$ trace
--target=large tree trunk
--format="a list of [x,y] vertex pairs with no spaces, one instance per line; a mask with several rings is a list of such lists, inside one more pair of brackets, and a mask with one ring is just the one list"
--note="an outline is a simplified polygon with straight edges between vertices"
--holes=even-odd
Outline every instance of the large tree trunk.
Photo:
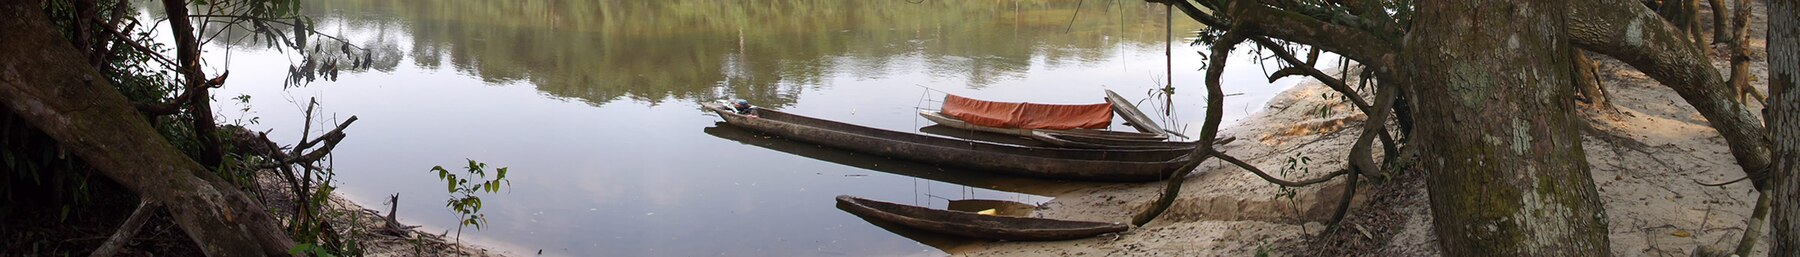
[[286,255],[293,242],[281,233],[276,221],[261,206],[196,162],[181,153],[161,137],[114,87],[95,70],[77,50],[53,30],[37,1],[0,1],[0,48],[9,52],[0,55],[0,104],[58,141],[63,148],[81,158],[105,175],[145,198],[163,203],[177,224],[210,256],[253,256]]
[[1559,0],[1487,1],[1421,1],[1404,56],[1416,96],[1420,161],[1430,174],[1427,181],[1436,233],[1446,256],[1610,256],[1606,218],[1581,147],[1580,122],[1574,114],[1570,48],[1562,32],[1565,3]]
[[1770,256],[1800,256],[1800,88],[1795,88],[1800,80],[1800,0],[1770,0],[1766,12],[1769,19],[1767,52],[1769,59],[1771,102],[1771,110],[1768,115],[1776,160],[1772,174],[1768,181],[1773,195],[1771,204],[1772,210],[1771,224],[1772,240]]

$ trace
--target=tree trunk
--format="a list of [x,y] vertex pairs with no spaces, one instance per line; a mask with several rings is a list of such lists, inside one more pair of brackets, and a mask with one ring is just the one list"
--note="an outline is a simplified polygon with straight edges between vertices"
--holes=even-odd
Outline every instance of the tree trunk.
[[1770,0],[1766,12],[1769,19],[1767,49],[1769,58],[1771,109],[1768,113],[1776,163],[1768,181],[1772,197],[1771,233],[1772,237],[1770,256],[1800,256],[1800,90],[1796,90],[1797,80],[1800,80],[1800,0]]
[[1565,29],[1570,41],[1580,48],[1614,57],[1632,66],[1673,90],[1700,113],[1726,140],[1735,159],[1747,172],[1765,169],[1770,162],[1765,130],[1761,121],[1742,105],[1732,102],[1734,89],[1728,87],[1719,71],[1710,64],[1709,59],[1671,26],[1638,2],[1626,0],[1581,0],[1569,2],[1568,24]]
[[1733,36],[1729,45],[1730,74],[1727,82],[1736,91],[1735,100],[1742,104],[1747,104],[1751,95],[1757,95],[1749,82],[1751,77],[1749,70],[1750,57],[1752,53],[1749,47],[1749,30],[1753,5],[1750,0],[1736,0],[1736,11],[1733,16],[1733,22],[1734,26],[1731,30]]
[[1572,80],[1574,84],[1574,88],[1578,90],[1581,96],[1585,99],[1587,103],[1594,107],[1610,107],[1611,105],[1606,92],[1602,86],[1597,75],[1597,65],[1584,51],[1578,50],[1570,50],[1574,67]]
[[52,28],[37,1],[0,1],[0,39],[0,48],[10,52],[0,55],[0,105],[58,141],[63,148],[84,160],[100,172],[146,199],[162,203],[179,226],[210,256],[261,256],[286,255],[293,242],[280,232],[277,221],[270,216],[263,207],[176,149],[158,134],[119,92],[93,68],[71,44]]
[[1699,14],[1699,0],[1685,0],[1683,8],[1684,16],[1682,22],[1684,23],[1683,27],[1687,32],[1688,36],[1696,48],[1705,51],[1707,44],[1707,37],[1703,31],[1703,27],[1700,21]]
[[1446,256],[1609,256],[1608,226],[1581,147],[1580,122],[1574,114],[1570,47],[1563,32],[1565,3],[1559,0],[1483,1],[1421,1],[1404,53],[1410,83],[1420,97],[1415,98],[1422,167],[1431,173],[1427,179],[1435,230]]
[[195,99],[189,100],[188,109],[194,120],[192,124],[196,138],[200,140],[201,151],[198,162],[205,168],[217,168],[222,162],[223,154],[213,115],[209,90],[212,85],[207,85],[207,79],[200,67],[199,43],[187,9],[187,0],[162,0],[177,47],[177,59],[181,66],[179,72],[184,75],[185,89],[194,91],[189,95]]
[[1731,22],[1726,17],[1728,10],[1724,4],[1725,0],[1707,0],[1712,11],[1713,23],[1713,40],[1714,44],[1731,42],[1730,34]]

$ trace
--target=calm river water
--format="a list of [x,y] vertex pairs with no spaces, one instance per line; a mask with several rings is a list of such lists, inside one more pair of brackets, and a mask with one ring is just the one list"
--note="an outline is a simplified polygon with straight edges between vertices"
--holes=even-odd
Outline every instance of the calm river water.
[[[386,195],[399,193],[400,220],[436,231],[454,230],[455,216],[444,207],[445,187],[428,169],[439,164],[456,171],[468,158],[511,169],[511,186],[501,194],[483,197],[489,226],[464,232],[463,239],[523,255],[711,256],[720,255],[799,256],[938,255],[961,240],[892,232],[835,208],[833,197],[841,194],[941,208],[954,199],[1003,199],[1035,204],[1085,184],[998,176],[848,153],[761,136],[722,124],[717,116],[699,110],[697,103],[723,98],[744,98],[767,108],[893,130],[916,132],[930,123],[915,117],[916,108],[934,108],[945,92],[981,99],[1049,103],[1099,103],[1107,87],[1133,99],[1144,99],[1164,81],[1164,8],[1132,1],[701,1],[429,1],[309,0],[308,12],[320,22],[319,29],[373,50],[374,67],[284,90],[282,80],[299,58],[246,43],[216,42],[206,48],[213,67],[229,67],[232,81],[215,95],[224,121],[256,121],[253,130],[273,129],[278,142],[297,139],[305,101],[317,97],[322,109],[340,119],[359,116],[334,158],[342,193],[372,209],[385,210]],[[1175,113],[1164,124],[1197,132],[1203,110],[1199,49],[1180,42],[1199,26],[1175,13]],[[1228,94],[1227,122],[1245,117],[1295,81],[1266,82],[1263,69],[1246,58],[1235,58],[1226,81]],[[230,97],[250,95],[248,114]]]

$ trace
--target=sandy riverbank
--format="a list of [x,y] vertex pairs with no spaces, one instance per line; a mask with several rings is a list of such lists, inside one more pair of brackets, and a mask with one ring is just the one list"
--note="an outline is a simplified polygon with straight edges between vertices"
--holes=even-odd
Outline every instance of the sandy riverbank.
[[[1344,255],[1397,256],[1438,255],[1424,186],[1418,174],[1404,174],[1392,180],[1363,183],[1344,230],[1321,233],[1343,188],[1342,181],[1298,189],[1293,199],[1278,197],[1282,189],[1240,169],[1210,161],[1189,177],[1175,205],[1160,220],[1117,236],[1058,242],[986,242],[946,249],[956,255],[1037,256],[1248,256],[1267,248],[1276,256],[1307,255],[1335,256]],[[1697,245],[1735,246],[1756,195],[1745,182],[1714,188],[1696,183],[1732,180],[1742,176],[1723,140],[1698,113],[1671,90],[1617,60],[1597,56],[1604,85],[1608,89],[1615,108],[1584,106],[1581,114],[1588,122],[1583,144],[1610,223],[1612,253],[1619,256],[1687,256]],[[1271,100],[1267,108],[1220,134],[1240,139],[1221,148],[1269,172],[1281,172],[1291,160],[1305,159],[1309,162],[1289,170],[1288,178],[1300,178],[1340,170],[1365,117],[1352,111],[1347,104],[1317,97],[1330,90],[1313,80],[1296,86]],[[1157,183],[1107,185],[1059,195],[1038,212],[1040,217],[1128,223],[1132,213],[1146,209],[1164,185]],[[1722,49],[1713,49],[1713,64],[1723,71],[1729,66]],[[1751,74],[1767,75],[1765,57],[1757,55]],[[1751,35],[1763,35],[1764,17],[1757,16]],[[1754,38],[1752,51],[1762,55],[1763,39]],[[1320,116],[1320,107],[1332,109],[1332,115]],[[1766,81],[1757,80],[1755,86],[1766,91]],[[1757,256],[1766,251],[1767,243],[1758,245]],[[1752,103],[1753,111],[1763,107]]]
[[[360,243],[366,256],[504,256],[501,252],[465,240],[459,243],[454,238],[441,234],[427,232],[423,229],[417,228],[407,229],[402,235],[385,231],[387,210],[385,207],[378,211],[349,200],[341,195],[333,193],[327,204],[326,219],[330,220],[335,231],[344,231],[352,235],[350,240]],[[275,178],[266,176],[259,178],[265,197],[281,200],[265,204],[274,209],[281,218],[291,217],[294,208],[289,204],[294,196],[282,182]]]

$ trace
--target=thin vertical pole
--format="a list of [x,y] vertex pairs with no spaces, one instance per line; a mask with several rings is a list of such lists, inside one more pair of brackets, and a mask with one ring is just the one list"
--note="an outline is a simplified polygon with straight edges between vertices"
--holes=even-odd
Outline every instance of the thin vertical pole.
[[1165,116],[1172,116],[1173,80],[1172,71],[1172,39],[1172,5],[1165,5],[1165,12],[1165,89],[1164,87],[1165,104],[1164,108]]

